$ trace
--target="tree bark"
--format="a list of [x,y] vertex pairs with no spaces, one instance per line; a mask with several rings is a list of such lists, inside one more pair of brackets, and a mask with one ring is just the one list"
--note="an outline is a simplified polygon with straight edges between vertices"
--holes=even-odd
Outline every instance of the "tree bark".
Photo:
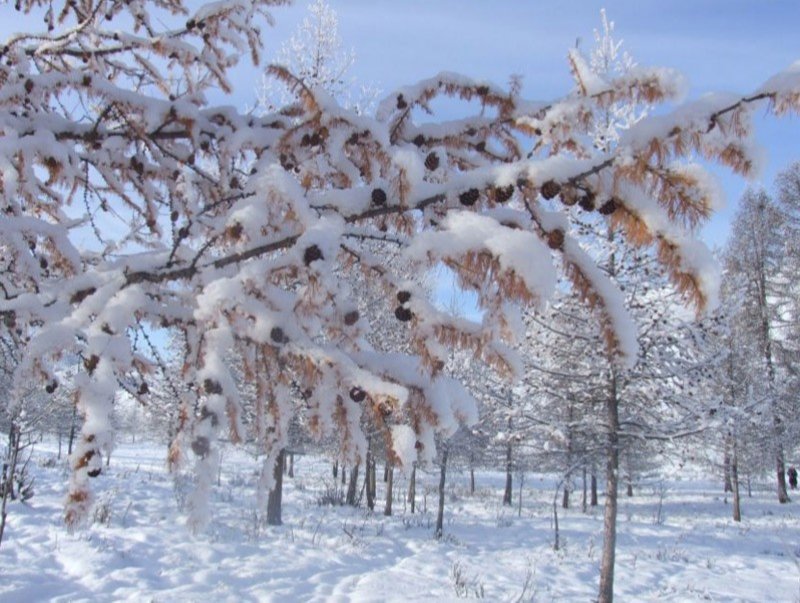
[[[509,440],[506,447],[506,480],[503,501],[503,505],[511,506],[512,502],[512,446]],[[511,421],[509,418],[509,429],[511,426]]]
[[598,505],[598,497],[597,478],[596,474],[593,470],[590,477],[590,506],[594,507]]
[[474,494],[475,492],[475,474],[474,467],[470,466],[470,494]]
[[776,453],[776,467],[778,490],[778,501],[783,504],[791,501],[787,491],[784,452],[783,444],[778,443]]
[[585,466],[582,469],[582,502],[581,507],[584,514],[587,510],[587,470]]
[[365,470],[365,486],[368,510],[373,511],[375,503],[375,495],[373,487],[374,473],[373,467],[374,459],[371,453],[371,442],[369,442],[367,452]]
[[616,534],[616,527],[618,504],[619,441],[619,403],[617,395],[617,389],[616,376],[612,370],[610,390],[606,403],[606,410],[608,426],[606,458],[606,489],[605,496],[603,549],[600,570],[600,579],[598,599],[598,603],[613,603],[615,560]]
[[563,486],[562,502],[562,508],[569,509],[569,503],[570,493],[568,484],[566,479]]
[[368,469],[369,473],[369,484],[371,492],[372,503],[373,505],[372,509],[374,509],[374,506],[377,495],[376,462],[375,456],[372,454],[371,463]]
[[738,468],[738,461],[735,441],[733,441],[733,448],[732,457],[730,461],[730,474],[733,497],[733,520],[737,522],[741,522],[741,502],[739,489]]
[[73,448],[74,440],[75,436],[76,426],[77,406],[73,404],[73,411],[70,424],[70,428],[68,442],[68,456],[71,456]]
[[[350,478],[346,495],[346,504],[351,506],[355,506],[356,502],[357,483],[360,463],[356,463],[351,469]],[[344,476],[344,470],[343,473]]]
[[386,482],[387,484],[385,505],[384,512],[385,516],[392,516],[393,488],[393,463],[391,460],[387,462],[387,478]]
[[726,441],[726,445],[723,463],[724,481],[724,493],[731,492],[733,490],[731,478],[731,456],[730,451],[728,447],[728,443]]
[[289,454],[288,473],[288,477],[293,478],[294,478],[295,474],[294,473],[294,452],[290,452]]
[[442,447],[442,456],[440,470],[440,477],[438,493],[439,498],[438,502],[437,521],[436,520],[435,536],[437,539],[441,539],[443,532],[443,519],[445,499],[445,494],[446,472],[448,456],[448,448],[446,445]]
[[334,461],[332,468],[332,472],[334,480],[338,477],[338,461]]
[[268,495],[267,510],[267,524],[275,526],[283,524],[281,515],[282,509],[282,497],[283,469],[285,462],[285,450],[281,449],[276,459],[273,470],[273,474],[274,484]]
[[409,483],[408,496],[407,500],[410,505],[411,514],[415,513],[416,475],[416,463],[412,466],[412,470]]

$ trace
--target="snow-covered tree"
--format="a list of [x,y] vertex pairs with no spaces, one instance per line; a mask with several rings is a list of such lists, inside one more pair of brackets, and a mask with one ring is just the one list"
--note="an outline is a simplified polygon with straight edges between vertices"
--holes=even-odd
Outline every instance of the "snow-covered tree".
[[[359,85],[350,73],[356,61],[355,50],[345,48],[338,29],[338,13],[324,0],[316,0],[308,6],[308,14],[287,41],[283,43],[273,62],[286,68],[308,88],[319,88],[331,95],[344,107],[351,107],[359,113],[370,112],[377,99],[378,91],[371,85]],[[296,102],[296,98],[286,84],[268,72],[263,74],[260,84],[256,90],[259,107],[267,113]]]
[[[435,457],[434,435],[476,420],[474,399],[458,382],[442,374],[451,347],[469,349],[500,373],[517,377],[521,363],[510,346],[513,306],[543,304],[553,292],[561,268],[600,323],[610,359],[628,367],[638,354],[633,322],[620,292],[581,247],[572,228],[574,203],[604,215],[613,229],[634,245],[653,245],[678,291],[701,312],[714,303],[716,273],[711,256],[685,226],[710,214],[710,192],[698,172],[684,170],[679,160],[693,152],[747,174],[753,167],[750,114],[758,106],[780,114],[796,108],[800,99],[800,66],[782,72],[747,97],[710,96],[636,123],[609,152],[581,143],[591,137],[589,114],[623,98],[652,104],[680,96],[682,79],[670,69],[637,67],[621,78],[599,78],[576,50],[569,54],[578,89],[549,103],[534,102],[487,82],[445,72],[390,94],[372,119],[347,109],[279,65],[270,70],[297,95],[291,108],[256,117],[206,103],[211,89],[231,90],[228,72],[246,48],[258,60],[261,16],[277,1],[216,2],[195,8],[180,2],[65,1],[46,5],[23,0],[18,10],[43,17],[44,31],[16,34],[2,45],[0,113],[3,270],[0,277],[2,324],[18,324],[27,339],[14,382],[36,379],[52,391],[58,388],[53,364],[67,351],[80,357],[84,370],[73,383],[83,425],[73,458],[65,521],[74,526],[86,516],[92,501],[89,478],[100,473],[100,451],[113,444],[112,401],[120,385],[145,399],[155,362],[135,334],[160,327],[180,332],[187,349],[181,368],[180,454],[192,453],[199,481],[190,519],[198,527],[211,516],[206,500],[219,461],[218,440],[226,432],[234,443],[243,437],[241,398],[227,360],[232,349],[252,348],[263,369],[253,373],[267,423],[266,455],[276,455],[286,446],[287,426],[297,406],[293,388],[301,390],[309,430],[321,436],[337,434],[343,454],[356,463],[367,452],[362,418],[389,434],[395,460],[404,468]],[[402,278],[369,244],[376,240],[391,243],[420,270],[443,262],[478,294],[482,323],[456,318],[435,307],[415,281]],[[382,294],[384,309],[410,352],[380,351],[367,342],[372,325],[357,312],[358,300],[368,293],[352,287],[355,272],[365,273],[364,288]],[[469,101],[472,112],[456,121],[419,115],[441,94]]]
[[746,394],[751,411],[763,419],[760,430],[762,435],[760,449],[770,451],[774,463],[778,500],[783,503],[789,501],[786,485],[786,446],[791,446],[798,434],[795,414],[795,395],[797,384],[797,348],[793,336],[797,327],[797,233],[791,217],[800,199],[789,192],[793,176],[791,170],[782,175],[781,203],[776,202],[764,191],[748,190],[742,198],[732,226],[732,234],[725,252],[726,279],[730,282],[726,289],[733,298],[730,302],[736,308],[731,317],[732,338],[735,348],[751,350],[736,365],[737,381],[750,384]]

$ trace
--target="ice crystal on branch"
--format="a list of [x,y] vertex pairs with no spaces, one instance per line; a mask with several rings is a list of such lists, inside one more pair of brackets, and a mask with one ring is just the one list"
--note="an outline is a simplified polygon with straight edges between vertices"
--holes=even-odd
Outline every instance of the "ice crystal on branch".
[[[37,379],[45,391],[54,386],[54,364],[66,351],[81,359],[83,370],[74,383],[76,404],[83,421],[68,498],[67,521],[74,526],[87,514],[98,453],[113,444],[109,410],[120,386],[148,404],[151,388],[140,387],[144,376],[162,370],[180,384],[176,433],[169,459],[195,458],[201,495],[211,488],[220,438],[259,438],[266,458],[278,458],[294,414],[317,436],[335,438],[343,455],[356,462],[366,454],[365,424],[376,425],[403,464],[434,458],[434,433],[450,433],[475,418],[474,400],[443,370],[451,348],[461,348],[512,377],[521,365],[511,345],[518,306],[545,303],[558,270],[567,275],[600,324],[611,356],[624,363],[636,354],[635,336],[623,297],[575,235],[581,213],[598,213],[633,245],[653,245],[680,292],[702,310],[714,295],[707,251],[693,239],[690,224],[707,215],[713,199],[703,177],[682,168],[682,158],[696,152],[746,173],[754,166],[749,116],[760,100],[773,100],[783,112],[795,104],[800,78],[794,70],[778,76],[779,90],[764,88],[750,97],[713,96],[640,121],[624,132],[614,150],[599,152],[592,144],[592,114],[620,100],[656,102],[675,97],[680,87],[672,70],[638,68],[549,103],[532,102],[493,84],[446,72],[388,94],[373,119],[343,106],[329,93],[280,66],[271,70],[297,98],[290,108],[256,117],[206,103],[211,88],[231,89],[228,72],[245,48],[257,60],[263,13],[278,1],[243,0],[216,2],[193,10],[181,2],[62,2],[44,6],[29,0],[18,8],[45,17],[46,31],[15,35],[2,46],[0,110],[0,309],[2,327],[21,341],[25,353],[14,376],[18,384]],[[483,318],[479,324],[437,309],[415,276],[439,262],[453,269],[463,288],[477,291]],[[424,123],[415,120],[439,95],[469,100],[472,113],[456,121],[429,115]],[[150,333],[164,329],[180,342],[180,368],[170,370],[147,343]],[[243,367],[258,397],[242,396],[235,372]],[[191,506],[197,525],[210,517],[202,495]],[[573,53],[572,64],[578,79],[586,60]]]

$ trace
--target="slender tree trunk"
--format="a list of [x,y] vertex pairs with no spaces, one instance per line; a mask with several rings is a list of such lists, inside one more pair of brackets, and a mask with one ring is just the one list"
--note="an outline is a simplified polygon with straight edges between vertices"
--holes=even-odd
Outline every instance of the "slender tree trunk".
[[582,502],[581,507],[584,514],[587,510],[587,470],[585,466],[582,469]]
[[60,427],[58,430],[58,449],[57,460],[61,460],[62,448],[62,433]]
[[570,493],[567,479],[565,480],[563,489],[562,498],[562,508],[569,509],[569,501]]
[[373,510],[377,494],[376,463],[377,465],[376,459],[374,455],[372,455],[371,462],[369,468],[369,475],[371,494],[372,499],[373,503]]
[[764,347],[764,359],[767,370],[767,383],[769,397],[772,409],[773,429],[773,436],[776,443],[775,455],[778,503],[789,503],[790,499],[787,492],[786,484],[784,450],[782,442],[783,429],[775,398],[775,383],[776,377],[772,349],[770,321],[768,313],[768,298],[766,278],[766,266],[762,265],[759,274],[759,302],[761,313],[761,334]]
[[412,470],[410,478],[408,493],[408,497],[407,499],[410,504],[410,509],[412,514],[416,513],[415,512],[416,486],[416,463],[412,466]]
[[606,497],[604,511],[604,528],[603,547],[600,571],[600,579],[598,599],[598,603],[613,603],[614,585],[615,557],[618,500],[619,444],[619,404],[617,393],[616,373],[612,372],[609,396],[606,402],[606,409],[608,426],[606,458]]
[[593,468],[590,478],[590,506],[594,507],[598,506],[598,496],[597,477],[595,472]]
[[470,493],[472,496],[475,492],[475,474],[474,467],[470,466]]
[[351,469],[350,479],[346,495],[346,504],[351,506],[355,506],[356,502],[357,483],[358,479],[359,468],[360,464],[356,463]]
[[283,469],[285,462],[285,450],[282,448],[276,459],[273,470],[273,474],[274,484],[268,495],[267,510],[267,524],[275,526],[282,524],[282,497]]
[[369,441],[367,450],[365,470],[365,486],[367,501],[367,507],[369,511],[374,511],[375,499],[373,486],[374,474],[373,467],[374,459],[371,450],[371,441]]
[[346,478],[346,467],[344,462],[343,461],[340,470],[341,468],[341,483],[343,486],[347,483]]
[[738,460],[735,439],[733,445],[732,457],[730,463],[730,473],[733,497],[733,520],[737,522],[741,522],[741,504],[739,488],[738,469]]
[[445,444],[442,448],[442,456],[440,470],[440,477],[438,493],[439,498],[438,502],[437,521],[436,520],[435,536],[437,539],[441,539],[443,532],[443,519],[445,499],[445,494],[446,472],[448,456],[448,448]]
[[12,420],[9,432],[9,442],[8,457],[4,460],[0,474],[0,546],[2,545],[2,541],[7,518],[7,501],[14,498],[13,490],[14,478],[19,449],[19,440],[18,429],[15,422]]
[[384,469],[383,481],[384,483],[388,482],[389,478],[390,470],[390,462],[388,459],[385,464]]
[[787,491],[784,452],[783,445],[779,443],[776,452],[776,469],[778,489],[778,499],[780,503],[787,503],[791,501]]
[[335,481],[338,476],[338,470],[339,466],[338,461],[334,461],[334,462],[332,466],[332,473]]
[[634,493],[633,492],[633,487],[629,477],[628,477],[626,489],[626,496],[629,497],[633,497]]
[[387,460],[387,481],[386,496],[384,512],[384,516],[392,516],[393,489],[393,463],[391,460]]
[[73,405],[73,411],[71,419],[69,435],[68,442],[68,455],[72,454],[74,440],[75,436],[76,426],[77,410],[77,406]]
[[295,474],[294,473],[294,452],[290,452],[289,455],[289,461],[288,466],[289,464],[288,473],[288,477],[293,478],[294,478]]
[[729,444],[727,441],[726,444],[724,458],[723,462],[724,480],[724,492],[732,492],[733,488],[731,478],[731,454],[729,448]]
[[[506,447],[506,480],[503,501],[503,505],[511,506],[512,502],[512,446],[510,440]],[[509,431],[511,427],[511,419],[509,419]]]

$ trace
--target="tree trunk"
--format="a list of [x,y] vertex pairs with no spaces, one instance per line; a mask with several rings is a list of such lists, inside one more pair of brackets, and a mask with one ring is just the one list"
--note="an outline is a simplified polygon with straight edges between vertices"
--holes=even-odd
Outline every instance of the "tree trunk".
[[435,532],[435,536],[437,539],[441,539],[443,532],[443,519],[445,499],[445,493],[446,473],[448,454],[448,448],[446,445],[442,447],[442,456],[440,470],[440,477],[438,493],[439,496],[437,518]]
[[387,459],[384,469],[383,481],[384,483],[388,482],[389,478],[390,468],[390,463]]
[[587,470],[585,466],[582,469],[582,502],[581,507],[584,514],[587,510]]
[[346,469],[344,461],[341,466],[341,483],[343,486],[347,483],[346,480]]
[[289,464],[288,473],[288,477],[293,478],[294,478],[294,452],[290,452],[289,455],[289,461],[288,466]]
[[273,470],[273,474],[274,484],[268,495],[267,510],[267,524],[275,526],[283,524],[281,515],[282,507],[282,497],[283,469],[285,462],[285,450],[281,449],[276,459]]
[[627,482],[626,493],[627,497],[633,497],[633,490],[632,483],[629,478]]
[[738,461],[735,440],[733,443],[733,453],[730,462],[730,474],[733,497],[733,520],[737,522],[741,522],[741,505],[739,488],[738,469]]
[[787,492],[784,453],[784,449],[782,444],[778,444],[776,454],[776,467],[778,490],[778,498],[780,504],[791,502]]
[[471,495],[475,493],[475,476],[474,467],[470,467],[470,493]]
[[371,496],[373,504],[373,510],[377,494],[376,464],[377,464],[374,454],[372,455],[371,462],[369,469],[369,477],[371,493]]
[[596,474],[593,469],[590,478],[590,506],[594,507],[598,505],[598,497],[597,478]]
[[506,448],[506,478],[505,489],[503,499],[503,505],[511,506],[512,502],[512,447],[510,441]]
[[68,440],[68,456],[71,456],[72,453],[74,440],[75,436],[76,426],[77,406],[73,405],[73,411],[70,424],[70,428]]
[[563,486],[562,502],[562,508],[569,509],[569,501],[570,493],[568,484],[566,479]]
[[412,466],[412,470],[410,478],[408,493],[408,503],[410,503],[410,509],[412,514],[415,513],[416,475],[416,463]]
[[367,502],[367,507],[369,511],[373,511],[375,503],[374,480],[374,472],[373,468],[374,462],[374,458],[371,452],[371,441],[368,445],[366,458],[365,473],[365,486]]
[[21,430],[14,420],[12,421],[9,432],[9,446],[7,459],[3,462],[2,471],[0,474],[0,545],[2,545],[2,541],[7,518],[7,503],[9,499],[14,500],[14,480],[20,447],[21,435]]
[[601,561],[598,603],[613,603],[615,559],[616,531],[618,495],[619,449],[619,405],[617,395],[616,375],[612,372],[609,396],[606,402],[606,409],[608,426],[606,460],[606,482],[605,495],[603,548]]
[[393,461],[387,461],[387,484],[385,505],[384,512],[384,516],[392,516],[393,489]]
[[332,473],[335,481],[338,476],[338,460],[334,462],[332,468]]
[[[356,463],[351,470],[350,479],[346,495],[346,504],[351,506],[355,506],[356,502],[357,483],[360,463]],[[344,476],[344,470],[343,473]]]
[[724,457],[723,463],[724,481],[724,492],[732,492],[733,488],[731,479],[731,456],[729,448],[729,444],[726,442],[725,452]]

